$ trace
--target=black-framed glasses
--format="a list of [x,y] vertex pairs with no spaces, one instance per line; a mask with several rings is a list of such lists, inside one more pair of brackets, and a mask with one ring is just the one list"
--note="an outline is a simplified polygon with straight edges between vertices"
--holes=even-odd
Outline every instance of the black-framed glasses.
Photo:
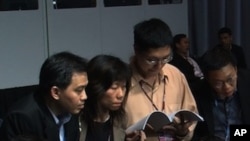
[[226,83],[230,85],[230,86],[234,86],[235,82],[236,84],[237,78],[237,74],[234,75],[229,77],[224,81],[219,81],[215,82],[214,81],[212,85],[217,89],[219,89],[223,88],[223,87]]

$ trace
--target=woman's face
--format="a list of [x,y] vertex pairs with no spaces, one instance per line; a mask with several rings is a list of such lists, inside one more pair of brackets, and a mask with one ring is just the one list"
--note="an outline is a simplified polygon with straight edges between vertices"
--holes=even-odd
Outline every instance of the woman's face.
[[101,100],[100,104],[102,107],[112,111],[117,110],[121,107],[125,96],[126,90],[126,82],[119,82],[115,81],[111,86],[105,93]]

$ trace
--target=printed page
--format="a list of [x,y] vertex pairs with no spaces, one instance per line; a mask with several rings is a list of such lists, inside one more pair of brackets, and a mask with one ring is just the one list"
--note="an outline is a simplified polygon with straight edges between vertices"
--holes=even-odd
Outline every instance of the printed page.
[[134,131],[140,130],[144,130],[148,120],[148,118],[151,116],[149,115],[145,117],[136,123],[127,128],[126,131],[128,133],[130,133]]
[[182,110],[184,109],[180,110],[179,110],[168,115],[172,120],[176,115],[177,117],[180,116],[178,117],[182,116],[185,120],[190,121],[204,121],[203,117],[202,117],[198,114],[194,112],[187,110]]
[[138,130],[144,130],[148,123],[156,132],[159,131],[164,126],[170,124],[173,120],[175,116],[180,117],[180,116],[186,120],[189,121],[204,121],[203,117],[202,117],[198,114],[188,110],[179,110],[177,111],[172,113],[168,115],[160,111],[157,111],[153,112],[136,123],[127,128],[126,132],[129,133]]
[[144,130],[147,124],[148,124],[156,131],[160,130],[163,126],[168,124],[171,123],[172,120],[168,118],[168,116],[164,113],[160,111],[156,111],[147,116],[143,118],[143,119],[132,125],[128,128],[127,128],[126,132],[129,133],[133,131],[140,130]]

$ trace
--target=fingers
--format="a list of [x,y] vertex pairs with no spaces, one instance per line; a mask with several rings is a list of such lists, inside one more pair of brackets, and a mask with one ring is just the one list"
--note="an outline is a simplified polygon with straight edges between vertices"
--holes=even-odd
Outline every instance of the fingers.
[[126,141],[139,141],[142,139],[140,138],[145,139],[146,138],[145,133],[144,135],[143,131],[133,131],[135,132],[127,133],[126,136]]
[[173,124],[169,125],[165,125],[162,129],[163,129],[162,133],[165,134],[167,134],[171,136],[174,136],[177,131],[177,127],[176,129],[174,125],[173,127]]
[[171,131],[175,131],[175,135],[179,136],[183,136],[183,137],[187,135],[189,132],[189,128],[193,123],[193,121],[185,120],[183,116],[177,116],[179,117],[175,117],[173,122],[173,124],[174,122],[173,127],[176,129]]
[[175,133],[176,129],[173,125],[165,125],[165,127],[164,125],[162,129],[166,131],[174,131]]
[[186,128],[188,128],[193,124],[195,123],[193,121],[189,121],[185,123],[184,126]]
[[134,132],[126,133],[126,137],[133,137],[138,135],[139,134],[138,131],[132,131]]
[[173,123],[174,122],[176,124],[184,124],[188,122],[190,122],[182,116],[178,116],[174,117]]
[[146,141],[146,134],[142,131],[140,131],[140,141]]
[[188,128],[195,122],[191,121],[190,121],[180,117],[175,117],[173,122],[174,122],[175,125],[179,125],[180,127],[180,125],[184,127],[182,128]]

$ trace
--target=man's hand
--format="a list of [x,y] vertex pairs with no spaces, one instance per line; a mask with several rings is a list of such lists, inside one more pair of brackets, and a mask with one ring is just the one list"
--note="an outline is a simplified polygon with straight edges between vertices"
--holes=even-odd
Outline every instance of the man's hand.
[[189,132],[189,127],[194,123],[191,121],[184,120],[186,119],[181,115],[178,115],[174,118],[173,123],[169,124],[170,125],[165,125],[162,129],[163,132],[169,134],[167,135],[171,135],[173,137],[185,137]]
[[183,137],[187,135],[189,132],[189,128],[193,123],[193,121],[189,121],[185,119],[185,117],[181,114],[177,115],[174,119],[174,126],[176,129],[175,135],[179,137]]
[[126,136],[125,141],[144,141],[146,138],[145,133],[142,131],[133,131],[135,132],[127,133],[126,132]]

